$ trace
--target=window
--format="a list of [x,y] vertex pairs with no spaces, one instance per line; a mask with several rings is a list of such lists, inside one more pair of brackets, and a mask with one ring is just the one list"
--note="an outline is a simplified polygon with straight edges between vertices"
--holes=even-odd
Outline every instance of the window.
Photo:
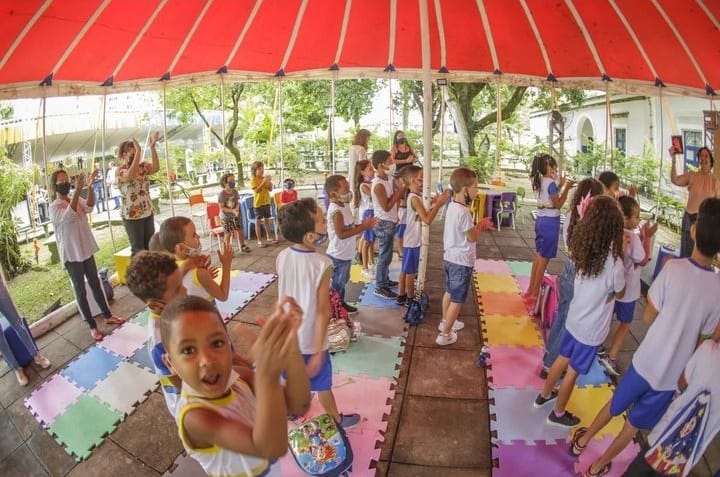
[[688,165],[698,169],[698,165],[696,155],[697,151],[703,146],[703,140],[702,131],[696,130],[683,130],[684,154],[684,169],[686,173],[688,170]]
[[614,147],[624,155],[625,155],[626,151],[626,128],[614,128]]

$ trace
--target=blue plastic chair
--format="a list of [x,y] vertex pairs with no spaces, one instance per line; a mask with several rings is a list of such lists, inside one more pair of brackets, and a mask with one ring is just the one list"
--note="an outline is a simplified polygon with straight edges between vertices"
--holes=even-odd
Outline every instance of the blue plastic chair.
[[241,198],[241,211],[244,233],[245,231],[245,238],[250,239],[252,234],[255,229],[255,225],[256,221],[255,213],[253,207],[253,196],[247,196]]

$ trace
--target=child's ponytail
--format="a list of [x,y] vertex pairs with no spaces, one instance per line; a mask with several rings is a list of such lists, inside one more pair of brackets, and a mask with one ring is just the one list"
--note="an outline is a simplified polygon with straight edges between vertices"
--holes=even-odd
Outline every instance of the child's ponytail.
[[531,165],[530,177],[533,191],[537,193],[540,191],[542,182],[542,177],[546,174],[548,165],[551,158],[548,154],[539,154],[535,156]]

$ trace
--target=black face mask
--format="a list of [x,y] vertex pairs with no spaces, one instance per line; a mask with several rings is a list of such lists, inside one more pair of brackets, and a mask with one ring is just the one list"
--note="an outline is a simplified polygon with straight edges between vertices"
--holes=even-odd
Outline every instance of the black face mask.
[[71,184],[68,182],[63,182],[65,183],[56,184],[55,188],[57,193],[64,196],[68,195],[71,189]]
[[468,206],[472,204],[473,200],[470,196],[468,192],[467,193],[466,191],[464,201],[465,199],[465,204],[468,205]]
[[404,138],[401,138],[397,139],[396,144],[400,145],[405,144],[407,143],[407,139],[403,137]]

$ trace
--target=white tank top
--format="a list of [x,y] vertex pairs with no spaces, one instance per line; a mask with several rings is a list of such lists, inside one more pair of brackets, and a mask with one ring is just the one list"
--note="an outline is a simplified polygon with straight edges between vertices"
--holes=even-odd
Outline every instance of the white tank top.
[[397,202],[389,211],[383,210],[377,197],[375,189],[377,184],[381,185],[385,188],[386,196],[389,200],[393,194],[393,185],[392,180],[389,176],[386,180],[379,177],[375,177],[372,182],[371,187],[372,202],[378,206],[374,208],[375,217],[377,217],[381,220],[390,221],[396,223],[398,222]]

